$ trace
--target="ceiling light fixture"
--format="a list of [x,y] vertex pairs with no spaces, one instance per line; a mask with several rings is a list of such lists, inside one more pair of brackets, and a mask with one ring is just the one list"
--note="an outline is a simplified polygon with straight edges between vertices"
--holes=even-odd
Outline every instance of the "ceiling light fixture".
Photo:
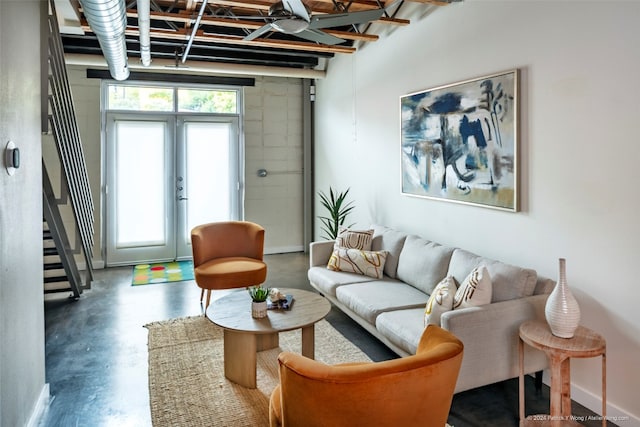
[[301,32],[307,29],[310,23],[302,19],[291,18],[289,19],[282,19],[275,21],[271,23],[272,28],[280,32],[291,34],[296,34]]

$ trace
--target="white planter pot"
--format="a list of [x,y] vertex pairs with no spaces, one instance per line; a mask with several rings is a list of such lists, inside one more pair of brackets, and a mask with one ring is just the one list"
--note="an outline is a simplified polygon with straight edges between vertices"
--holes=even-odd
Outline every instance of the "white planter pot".
[[266,301],[260,302],[253,302],[253,300],[251,305],[252,317],[255,318],[263,318],[267,316],[267,303]]

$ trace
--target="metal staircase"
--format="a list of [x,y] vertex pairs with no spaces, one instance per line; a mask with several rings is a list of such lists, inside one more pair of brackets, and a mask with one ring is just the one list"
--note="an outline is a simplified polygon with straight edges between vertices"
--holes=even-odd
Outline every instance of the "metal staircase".
[[[64,53],[56,16],[54,0],[49,0],[48,29],[47,41],[43,41],[43,46],[47,44],[48,48],[43,50],[42,90],[43,94],[42,107],[42,128],[44,134],[52,134],[58,156],[59,164],[50,165],[60,169],[60,187],[61,197],[56,197],[44,157],[42,162],[43,192],[43,218],[44,292],[54,292],[71,291],[73,298],[78,299],[83,289],[89,288],[93,278],[92,253],[94,230],[94,207],[90,189],[86,165],[64,58]],[[75,230],[66,230],[59,206],[70,202]],[[75,258],[75,254],[83,254],[86,267],[86,279],[83,285]],[[75,235],[77,244],[75,249],[70,242],[69,235]]]

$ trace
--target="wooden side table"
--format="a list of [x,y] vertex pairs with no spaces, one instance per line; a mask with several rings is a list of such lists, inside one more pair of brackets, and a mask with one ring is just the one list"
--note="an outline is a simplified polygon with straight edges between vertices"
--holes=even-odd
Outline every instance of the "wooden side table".
[[[571,412],[570,377],[570,357],[584,358],[602,356],[602,427],[606,426],[606,341],[601,335],[587,328],[580,326],[576,330],[573,338],[566,339],[554,336],[546,322],[537,320],[524,322],[519,329],[519,413],[521,426],[532,425],[548,425],[552,426],[581,425],[572,419]],[[537,415],[525,421],[524,410],[524,343],[545,353],[549,359],[551,372],[550,403],[550,415]]]

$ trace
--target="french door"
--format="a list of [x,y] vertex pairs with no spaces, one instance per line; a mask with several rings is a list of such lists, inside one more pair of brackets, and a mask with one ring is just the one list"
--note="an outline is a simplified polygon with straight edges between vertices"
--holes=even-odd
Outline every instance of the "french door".
[[242,218],[242,202],[240,178],[241,158],[237,117],[190,115],[175,115],[121,114],[107,114],[106,143],[106,257],[107,265],[117,265],[190,258],[191,254],[190,231],[196,225],[208,222]]

